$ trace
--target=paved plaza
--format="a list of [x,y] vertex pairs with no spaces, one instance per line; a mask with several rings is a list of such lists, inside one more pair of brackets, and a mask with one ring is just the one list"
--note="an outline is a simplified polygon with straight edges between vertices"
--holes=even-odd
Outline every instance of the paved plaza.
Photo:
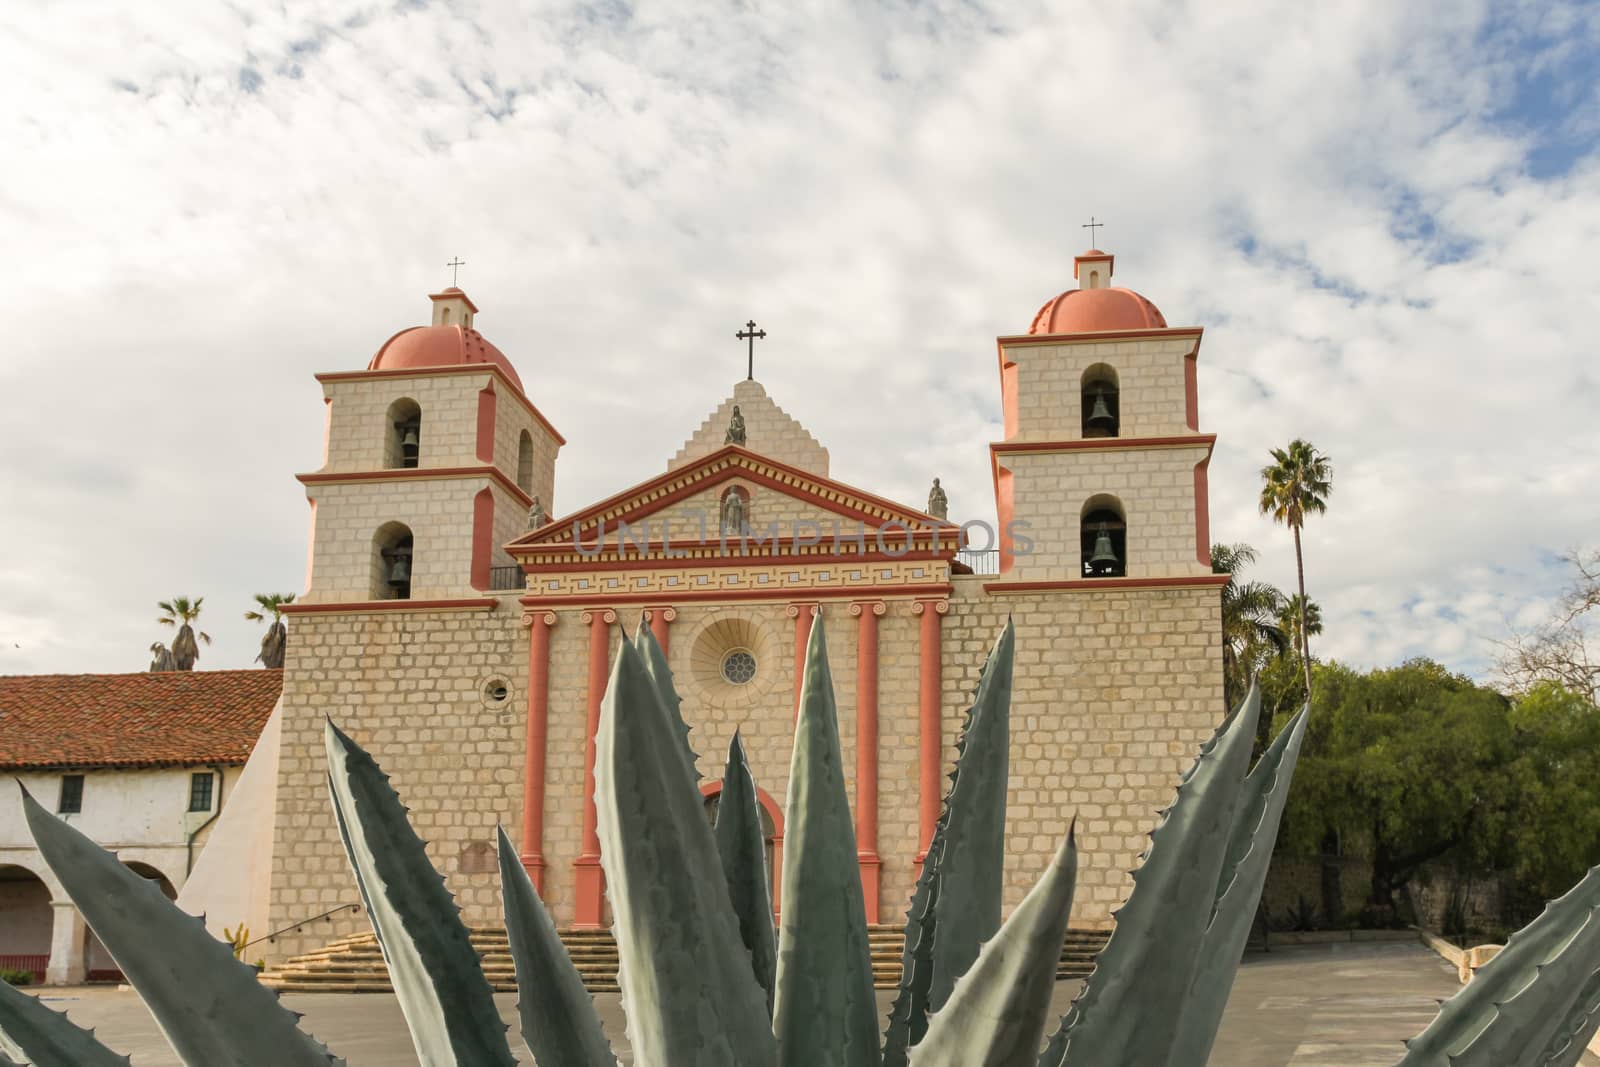
[[[1392,1067],[1403,1053],[1401,1042],[1419,1032],[1436,1011],[1437,1000],[1451,995],[1459,988],[1453,968],[1422,945],[1404,942],[1344,944],[1287,948],[1248,957],[1240,972],[1210,1064],[1224,1067]],[[410,1067],[417,1063],[395,998],[385,995],[286,995],[284,1004],[305,1014],[303,1025],[356,1067]],[[107,988],[45,992],[47,999],[82,1025],[92,1025],[112,1048],[131,1054],[135,1067],[177,1067],[178,1063],[135,995]],[[623,1026],[617,996],[598,997],[608,1031],[620,1042]],[[1059,985],[1057,1007],[1064,1009],[1078,988],[1075,982]],[[497,996],[503,1018],[514,1021],[515,997]],[[515,1041],[519,1062],[532,1064],[532,1057]],[[1583,1067],[1600,1067],[1600,1057],[1585,1055]],[[886,1010],[889,996],[879,993]]]

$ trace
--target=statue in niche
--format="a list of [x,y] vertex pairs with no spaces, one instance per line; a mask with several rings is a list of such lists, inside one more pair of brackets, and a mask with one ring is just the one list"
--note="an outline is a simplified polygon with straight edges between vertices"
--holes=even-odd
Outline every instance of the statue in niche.
[[933,517],[943,520],[948,519],[948,500],[945,491],[941,488],[940,479],[935,477],[927,500],[926,512]]
[[725,445],[729,444],[742,446],[746,445],[746,427],[739,405],[735,405],[725,437]]
[[748,532],[748,521],[747,504],[742,494],[736,490],[729,490],[722,499],[720,528],[722,533],[742,535]]
[[527,517],[527,530],[534,530],[539,529],[547,523],[548,518],[539,496],[534,496]]

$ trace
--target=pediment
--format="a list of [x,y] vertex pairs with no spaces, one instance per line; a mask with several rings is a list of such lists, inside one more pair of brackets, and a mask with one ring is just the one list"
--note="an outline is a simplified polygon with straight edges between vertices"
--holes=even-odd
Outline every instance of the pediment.
[[515,558],[576,555],[587,559],[631,553],[643,556],[685,547],[707,552],[741,545],[739,537],[721,530],[723,499],[731,490],[744,494],[748,533],[738,554],[782,554],[785,548],[813,538],[826,543],[838,538],[854,539],[864,531],[868,552],[878,546],[880,530],[885,544],[955,549],[959,527],[916,510],[734,445],[727,447],[526,533],[506,547]]

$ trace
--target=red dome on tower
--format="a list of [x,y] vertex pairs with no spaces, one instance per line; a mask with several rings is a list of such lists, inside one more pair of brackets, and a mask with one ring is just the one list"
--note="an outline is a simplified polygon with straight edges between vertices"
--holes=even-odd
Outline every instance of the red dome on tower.
[[471,325],[476,308],[462,290],[452,287],[431,296],[435,306],[435,321],[433,325],[413,327],[400,331],[383,344],[369,363],[370,370],[391,370],[489,363],[498,365],[519,391],[523,388],[519,377],[508,358]]
[[1046,302],[1035,315],[1028,331],[1029,335],[1045,335],[1125,330],[1166,328],[1167,324],[1163,315],[1150,300],[1130,289],[1105,285],[1112,272],[1114,257],[1095,248],[1076,256],[1074,274],[1079,280],[1080,288],[1070,289]]

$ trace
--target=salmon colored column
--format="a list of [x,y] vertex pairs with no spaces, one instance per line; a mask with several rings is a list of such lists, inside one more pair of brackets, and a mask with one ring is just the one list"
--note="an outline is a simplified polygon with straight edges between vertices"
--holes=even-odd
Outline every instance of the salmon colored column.
[[530,627],[529,659],[522,829],[520,854],[521,862],[538,893],[543,896],[545,861],[542,850],[545,792],[548,720],[548,688],[550,629],[558,622],[554,612],[539,611],[523,615],[523,622]]
[[585,751],[585,785],[580,856],[575,861],[575,896],[574,929],[599,929],[603,927],[604,876],[600,861],[600,848],[597,831],[597,813],[594,800],[595,784],[596,741],[603,698],[608,678],[609,626],[617,620],[616,611],[608,609],[592,609],[581,613],[581,620],[589,626],[588,691]]
[[940,776],[943,751],[941,733],[942,650],[941,619],[949,610],[948,600],[919,600],[913,604],[913,612],[920,617],[919,666],[919,848],[915,861],[920,865],[926,856],[939,815],[941,799]]
[[877,620],[887,612],[886,603],[880,602],[852,602],[848,611],[858,619],[857,664],[856,804],[858,857],[867,921],[873,925],[879,922],[881,861],[878,851],[879,721],[878,636]]
[[794,685],[794,708],[796,722],[798,717],[805,670],[806,653],[813,620],[820,611],[819,605],[809,602],[790,604],[787,609],[787,614],[795,620]]
[[675,608],[668,606],[654,607],[648,610],[649,625],[653,636],[664,655],[670,652],[670,630],[669,625],[677,616]]

